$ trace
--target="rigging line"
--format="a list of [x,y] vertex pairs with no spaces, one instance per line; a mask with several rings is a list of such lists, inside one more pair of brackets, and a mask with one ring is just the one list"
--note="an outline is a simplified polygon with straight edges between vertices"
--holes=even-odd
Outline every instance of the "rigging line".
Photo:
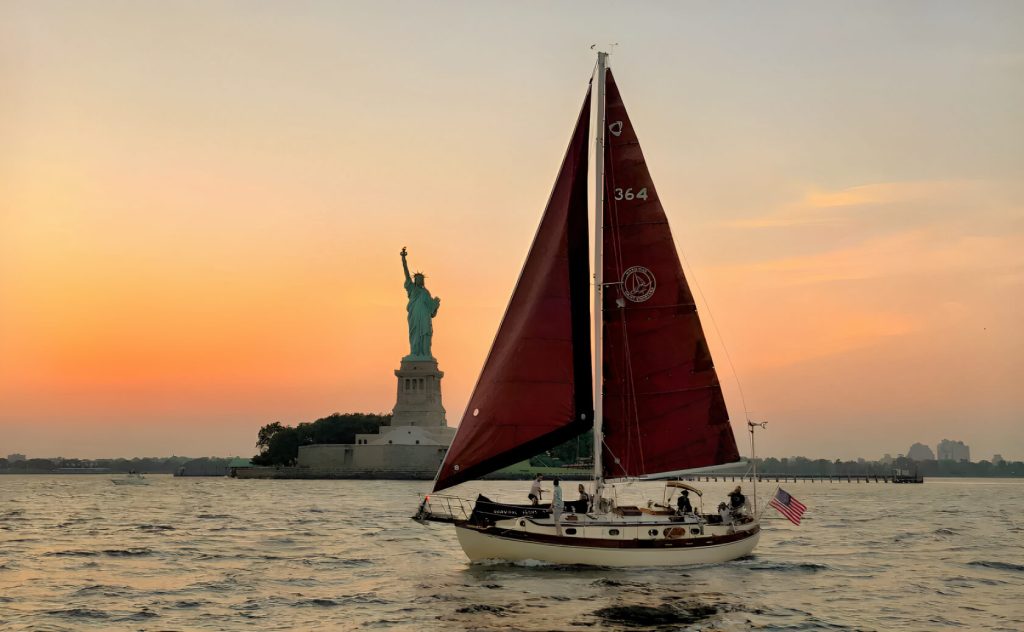
[[[607,450],[608,454],[612,457],[614,463],[621,469],[625,472],[625,468],[622,467],[621,461],[615,454],[608,446],[607,442],[602,438],[602,445],[603,449]],[[627,478],[625,477],[613,477],[611,478]]]
[[742,385],[727,346],[712,312],[711,306],[704,294],[694,269],[688,260],[684,251],[680,247],[679,252],[687,268],[691,271],[691,277],[706,308],[710,319],[721,344],[738,389],[743,407],[745,420],[749,420],[749,412]]

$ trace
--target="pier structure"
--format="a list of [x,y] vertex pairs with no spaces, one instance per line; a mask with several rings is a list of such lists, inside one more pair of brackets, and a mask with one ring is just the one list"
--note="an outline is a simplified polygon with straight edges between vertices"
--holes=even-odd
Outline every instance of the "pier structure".
[[[916,473],[896,472],[889,474],[787,474],[759,473],[755,474],[758,482],[785,482],[874,483],[892,483],[896,484],[911,483],[923,483],[923,478]],[[753,482],[755,476],[751,473],[714,473],[710,474],[695,474],[682,477],[682,480],[694,482]]]

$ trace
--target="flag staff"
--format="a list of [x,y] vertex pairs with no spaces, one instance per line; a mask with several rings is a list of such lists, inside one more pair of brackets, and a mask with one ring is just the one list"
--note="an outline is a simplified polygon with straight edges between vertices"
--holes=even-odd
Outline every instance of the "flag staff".
[[761,422],[757,422],[751,421],[748,417],[747,422],[750,435],[751,455],[751,459],[753,470],[752,479],[753,477],[753,515],[757,515],[757,468],[755,445],[754,435],[755,428],[759,426],[763,429],[766,429],[767,421]]

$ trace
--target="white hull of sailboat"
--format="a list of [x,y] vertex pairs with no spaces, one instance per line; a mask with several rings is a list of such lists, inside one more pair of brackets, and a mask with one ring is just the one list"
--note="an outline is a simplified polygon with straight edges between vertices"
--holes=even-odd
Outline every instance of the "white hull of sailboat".
[[462,548],[471,561],[499,560],[516,562],[523,561],[537,561],[554,564],[585,565],[616,567],[637,567],[680,566],[722,563],[748,555],[755,549],[760,536],[760,530],[755,530],[746,538],[726,543],[696,547],[662,548],[650,549],[580,546],[571,544],[571,540],[565,543],[546,543],[526,541],[489,534],[470,527],[456,526],[457,537]]

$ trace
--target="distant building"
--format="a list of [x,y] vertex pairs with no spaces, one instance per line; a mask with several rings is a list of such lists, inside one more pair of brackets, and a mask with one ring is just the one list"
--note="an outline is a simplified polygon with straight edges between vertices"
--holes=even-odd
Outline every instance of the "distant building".
[[920,443],[914,443],[910,448],[907,454],[907,458],[917,461],[935,460],[935,455],[931,449],[931,448],[924,444]]
[[881,458],[879,462],[884,465],[891,465],[894,460],[890,453],[885,453]]
[[995,465],[1000,465],[1004,463],[1005,461],[1001,454],[994,454],[993,458],[992,459],[992,463]]
[[18,453],[14,453],[7,456],[7,460],[9,463],[13,463],[27,460],[26,459],[26,455]]
[[962,441],[952,441],[944,438],[937,446],[937,458],[941,461],[953,461],[958,462],[963,461],[970,462],[970,457],[969,446],[965,445]]

